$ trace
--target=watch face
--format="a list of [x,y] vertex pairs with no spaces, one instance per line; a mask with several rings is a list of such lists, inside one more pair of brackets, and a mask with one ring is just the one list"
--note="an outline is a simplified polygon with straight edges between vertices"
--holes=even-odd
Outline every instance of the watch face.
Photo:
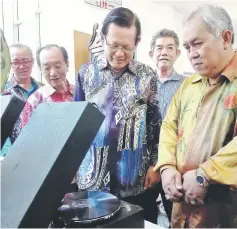
[[204,182],[204,178],[202,176],[198,176],[197,175],[196,180],[199,184],[203,184]]

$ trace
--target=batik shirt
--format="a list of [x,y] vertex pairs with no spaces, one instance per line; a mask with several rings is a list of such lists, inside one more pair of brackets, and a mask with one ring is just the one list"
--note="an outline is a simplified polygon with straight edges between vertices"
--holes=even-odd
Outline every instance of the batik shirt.
[[65,102],[72,101],[74,87],[67,82],[67,89],[65,92],[61,93],[48,84],[44,86],[39,89],[33,94],[31,95],[27,101],[25,106],[22,112],[21,118],[22,120],[22,126],[24,127],[30,118],[33,112],[37,107],[40,103],[49,102]]
[[79,71],[76,83],[74,101],[89,101],[95,104],[101,112],[105,115],[105,119],[82,163],[79,169],[78,176],[79,180],[78,183],[79,189],[99,190],[109,191],[120,197],[124,197],[138,194],[144,190],[144,184],[145,176],[149,166],[154,165],[157,160],[157,147],[161,118],[156,97],[157,87],[155,72],[149,67],[143,64],[133,60],[128,66],[121,76],[116,77],[110,69],[104,56],[102,54],[96,61],[88,65],[83,66]]
[[[210,86],[206,77],[195,74],[185,80],[175,95],[168,110],[167,115],[162,125],[159,149],[159,160],[156,169],[174,167],[182,174],[200,167],[204,170],[209,179],[215,182],[237,188],[237,52],[223,71],[218,77],[218,83],[212,86]],[[222,210],[224,205],[222,203],[219,210],[217,204],[208,204],[201,206],[193,206],[187,205],[183,202],[173,204],[173,226],[178,227],[183,227],[187,222],[192,227],[215,227],[210,222],[217,222],[215,218],[225,218],[226,216],[219,217],[217,211]],[[235,216],[231,218],[237,222],[237,210]],[[236,209],[237,203],[233,203]]]
[[[20,86],[19,86],[17,81],[14,76],[11,76],[1,93],[3,95],[14,95],[18,97],[24,101],[26,101],[30,95],[36,91],[42,84],[38,82],[31,77],[31,85],[28,91]],[[10,139],[8,138],[4,145],[2,150],[0,155],[4,157],[8,152],[10,148],[12,143],[15,141],[19,134],[21,130],[22,126],[21,122],[21,118],[19,118],[16,122],[14,126],[13,130],[11,134]]]
[[7,82],[4,88],[1,93],[3,95],[15,95],[22,99],[22,100],[26,101],[30,95],[34,93],[38,88],[42,86],[42,84],[38,82],[33,78],[31,76],[31,85],[28,91],[20,86],[19,85],[13,74]]

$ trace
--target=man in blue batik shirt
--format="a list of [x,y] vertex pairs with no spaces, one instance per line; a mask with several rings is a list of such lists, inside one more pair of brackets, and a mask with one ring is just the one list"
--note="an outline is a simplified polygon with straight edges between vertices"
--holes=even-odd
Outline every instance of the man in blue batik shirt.
[[161,120],[161,116],[158,108],[157,95],[157,83],[155,72],[149,67],[133,59],[134,52],[140,40],[141,30],[140,22],[137,16],[128,9],[120,7],[113,10],[108,14],[104,21],[101,32],[101,36],[104,47],[104,53],[98,57],[96,61],[84,66],[79,70],[76,82],[74,101],[89,101],[96,104],[98,108],[106,117],[78,172],[78,184],[79,190],[98,190],[109,191],[117,196],[131,203],[139,205],[145,209],[145,219],[154,223],[157,223],[157,206],[156,201],[159,191],[154,187],[160,180],[160,176],[152,170],[157,160],[157,149]]

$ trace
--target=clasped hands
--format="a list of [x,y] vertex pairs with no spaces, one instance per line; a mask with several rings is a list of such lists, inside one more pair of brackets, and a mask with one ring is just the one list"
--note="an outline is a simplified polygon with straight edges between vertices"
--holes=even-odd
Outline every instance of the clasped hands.
[[203,187],[197,183],[196,178],[196,170],[193,170],[186,172],[182,177],[179,171],[174,168],[168,168],[164,170],[163,170],[161,174],[162,185],[164,190],[166,199],[167,199],[173,202],[178,202],[182,200],[183,200],[188,204],[196,205],[200,205],[204,204],[204,199],[208,189],[208,187]]

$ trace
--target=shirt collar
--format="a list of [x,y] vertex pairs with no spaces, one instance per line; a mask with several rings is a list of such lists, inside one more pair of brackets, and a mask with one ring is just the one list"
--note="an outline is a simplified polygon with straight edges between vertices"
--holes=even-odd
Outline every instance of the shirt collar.
[[221,74],[222,75],[226,77],[231,82],[233,82],[234,79],[237,78],[237,52],[236,50],[232,58],[225,68]]
[[195,76],[193,80],[192,79],[192,83],[196,83],[200,81],[202,81],[203,77],[199,75],[196,73],[194,73],[194,77]]
[[[233,82],[234,79],[237,78],[237,53],[236,50],[232,58],[228,64],[226,66],[220,75],[220,78],[224,77],[228,79],[231,82]],[[204,77],[200,76],[201,75],[196,74],[196,76],[193,80],[192,83],[195,83],[201,81],[199,80],[204,80]]]
[[[47,84],[41,89],[42,91],[42,93],[44,97],[50,96],[57,92],[58,91],[49,84]],[[73,95],[73,85],[72,85],[67,81],[69,80],[66,80],[67,86],[67,91],[64,92],[64,94],[69,93],[71,95]]]
[[[171,81],[172,80],[177,81],[181,80],[182,76],[180,75],[173,69],[169,76],[167,77],[169,78],[165,81]],[[160,78],[158,73],[156,70],[157,77],[158,75],[158,81],[159,79]]]
[[[108,67],[108,63],[106,58],[104,54],[100,54],[102,55],[99,55],[97,59],[98,67],[99,71],[104,69]],[[132,60],[128,65],[128,69],[135,75],[137,75],[136,66],[136,61]]]
[[[11,89],[18,86],[19,87],[20,87],[14,75],[14,73],[9,79],[7,83],[8,87],[8,89]],[[31,79],[31,84],[33,87],[37,87],[38,85],[37,81],[32,77],[30,77]]]

